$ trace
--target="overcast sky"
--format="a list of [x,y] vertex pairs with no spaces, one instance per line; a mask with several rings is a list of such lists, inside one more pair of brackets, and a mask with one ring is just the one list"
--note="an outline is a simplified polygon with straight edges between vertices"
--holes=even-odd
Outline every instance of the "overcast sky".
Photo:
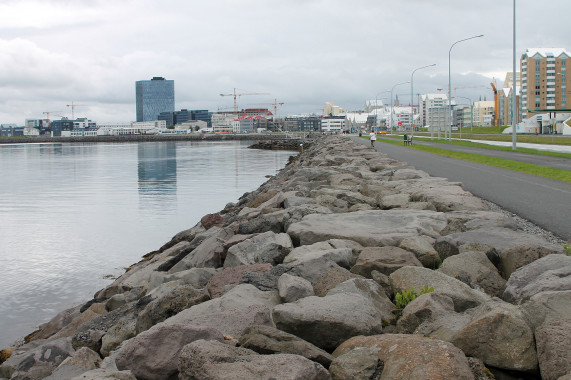
[[[438,65],[414,73],[414,93],[436,93],[440,88],[446,94],[448,85],[448,51],[455,41],[481,34],[486,36],[457,44],[452,50],[452,88],[457,87],[456,96],[477,100],[494,98],[489,84],[493,76],[501,82],[512,67],[512,0],[392,0],[193,0],[0,0],[0,122],[23,125],[25,118],[42,118],[44,110],[71,117],[71,101],[85,106],[75,108],[75,116],[87,117],[100,123],[131,121],[135,119],[135,81],[161,76],[175,81],[176,109],[232,109],[232,97],[220,97],[219,93],[232,93],[235,87],[239,93],[270,93],[265,96],[243,96],[238,99],[240,108],[257,107],[264,103],[285,102],[278,114],[321,112],[324,102],[330,101],[349,110],[362,110],[366,99],[383,98],[389,103],[387,91],[397,83],[409,81],[413,69],[434,63]],[[570,0],[553,0],[544,3],[528,0],[517,2],[517,59],[529,47],[559,47],[570,50],[569,16],[571,4]],[[410,84],[395,87],[402,105],[410,103]]]

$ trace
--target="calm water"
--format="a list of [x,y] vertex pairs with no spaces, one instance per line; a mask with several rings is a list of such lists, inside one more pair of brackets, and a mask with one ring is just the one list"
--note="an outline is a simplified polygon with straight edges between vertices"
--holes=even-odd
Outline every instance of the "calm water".
[[32,144],[0,145],[0,256],[2,267],[0,278],[0,349],[26,334],[62,310],[90,299],[96,291],[111,283],[105,276],[121,274],[127,266],[138,261],[146,253],[156,249],[180,231],[194,226],[204,214],[220,211],[228,202],[235,202],[244,193],[255,189],[266,180],[265,176],[274,174],[283,167],[292,152],[247,149],[249,142],[232,141],[228,142],[167,142],[108,144]]

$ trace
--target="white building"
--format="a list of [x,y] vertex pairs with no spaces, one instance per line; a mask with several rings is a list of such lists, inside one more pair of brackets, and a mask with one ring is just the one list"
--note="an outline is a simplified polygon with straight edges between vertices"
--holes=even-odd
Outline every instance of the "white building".
[[150,134],[157,134],[161,130],[166,128],[166,120],[157,120],[155,121],[137,122],[133,122],[129,125],[116,124],[104,125],[100,125],[97,131],[97,135],[127,135]]
[[445,94],[425,94],[420,96],[419,111],[420,116],[418,122],[419,126],[428,127],[432,131],[444,131],[448,130],[450,123],[450,114],[448,98]]
[[345,129],[345,118],[337,117],[325,117],[321,119],[321,131],[325,133],[338,133]]
[[220,113],[213,113],[211,119],[211,123],[213,131],[218,133],[225,132],[237,132],[234,130],[235,126],[234,120],[235,122],[236,117],[233,113],[224,112]]

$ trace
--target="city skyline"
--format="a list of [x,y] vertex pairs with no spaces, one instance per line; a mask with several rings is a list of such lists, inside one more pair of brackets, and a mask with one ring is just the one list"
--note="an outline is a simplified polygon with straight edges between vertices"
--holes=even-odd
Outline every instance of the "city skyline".
[[[119,3],[106,0],[88,2],[9,0],[0,4],[0,122],[22,124],[25,118],[43,118],[46,111],[72,116],[68,104],[75,102],[86,106],[76,108],[76,116],[103,122],[126,122],[136,120],[133,82],[161,75],[177,82],[176,109],[217,109],[233,107],[231,97],[220,97],[219,93],[231,93],[235,87],[243,92],[263,92],[271,95],[238,98],[240,108],[249,108],[261,103],[284,102],[277,114],[318,112],[327,100],[350,110],[362,109],[365,100],[387,97],[385,92],[397,83],[409,80],[413,69],[436,62],[435,67],[417,72],[414,78],[415,93],[436,93],[438,88],[446,88],[448,81],[448,50],[454,41],[478,34],[486,36],[455,46],[452,56],[452,80],[458,96],[475,99],[494,96],[488,85],[494,76],[500,82],[511,69],[512,2],[494,2],[486,0],[476,3],[446,1],[431,3],[414,0],[398,2],[364,0],[353,2],[350,9],[340,0],[318,1],[293,1],[283,4],[268,4],[260,0],[242,2],[220,1],[197,4],[168,0],[165,5],[128,1]],[[559,47],[569,50],[564,17],[571,6],[567,1],[555,0],[542,9],[525,2],[517,2],[517,59],[529,48]],[[404,90],[397,92],[402,104],[410,104],[410,95]]]

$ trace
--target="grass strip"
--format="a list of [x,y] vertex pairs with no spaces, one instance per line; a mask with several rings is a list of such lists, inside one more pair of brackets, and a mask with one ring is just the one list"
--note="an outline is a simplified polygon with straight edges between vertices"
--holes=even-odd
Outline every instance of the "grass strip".
[[[522,153],[565,158],[571,159],[571,154],[558,152],[545,151],[529,148],[518,148],[514,151],[511,147],[505,147],[467,141],[459,140],[452,140],[450,141],[446,139],[432,139],[428,137],[415,135],[415,139],[428,142],[452,145],[481,148],[483,149]],[[402,141],[402,136],[389,135],[385,135],[381,137],[397,139]]]
[[[517,142],[528,143],[533,143],[551,145],[571,145],[571,137],[558,135],[557,137],[553,135],[539,135],[517,134]],[[462,138],[467,139],[484,140],[495,141],[512,142],[512,134],[485,134],[471,133],[466,131],[462,133]],[[431,137],[431,133],[427,132],[415,132],[415,137]],[[452,133],[452,138],[460,138],[460,134],[457,132]]]
[[501,158],[491,157],[483,155],[463,152],[459,152],[423,145],[402,146],[402,141],[383,139],[378,141],[400,146],[403,148],[414,149],[444,156],[483,164],[529,174],[561,181],[571,183],[571,170],[566,170],[558,169]]

